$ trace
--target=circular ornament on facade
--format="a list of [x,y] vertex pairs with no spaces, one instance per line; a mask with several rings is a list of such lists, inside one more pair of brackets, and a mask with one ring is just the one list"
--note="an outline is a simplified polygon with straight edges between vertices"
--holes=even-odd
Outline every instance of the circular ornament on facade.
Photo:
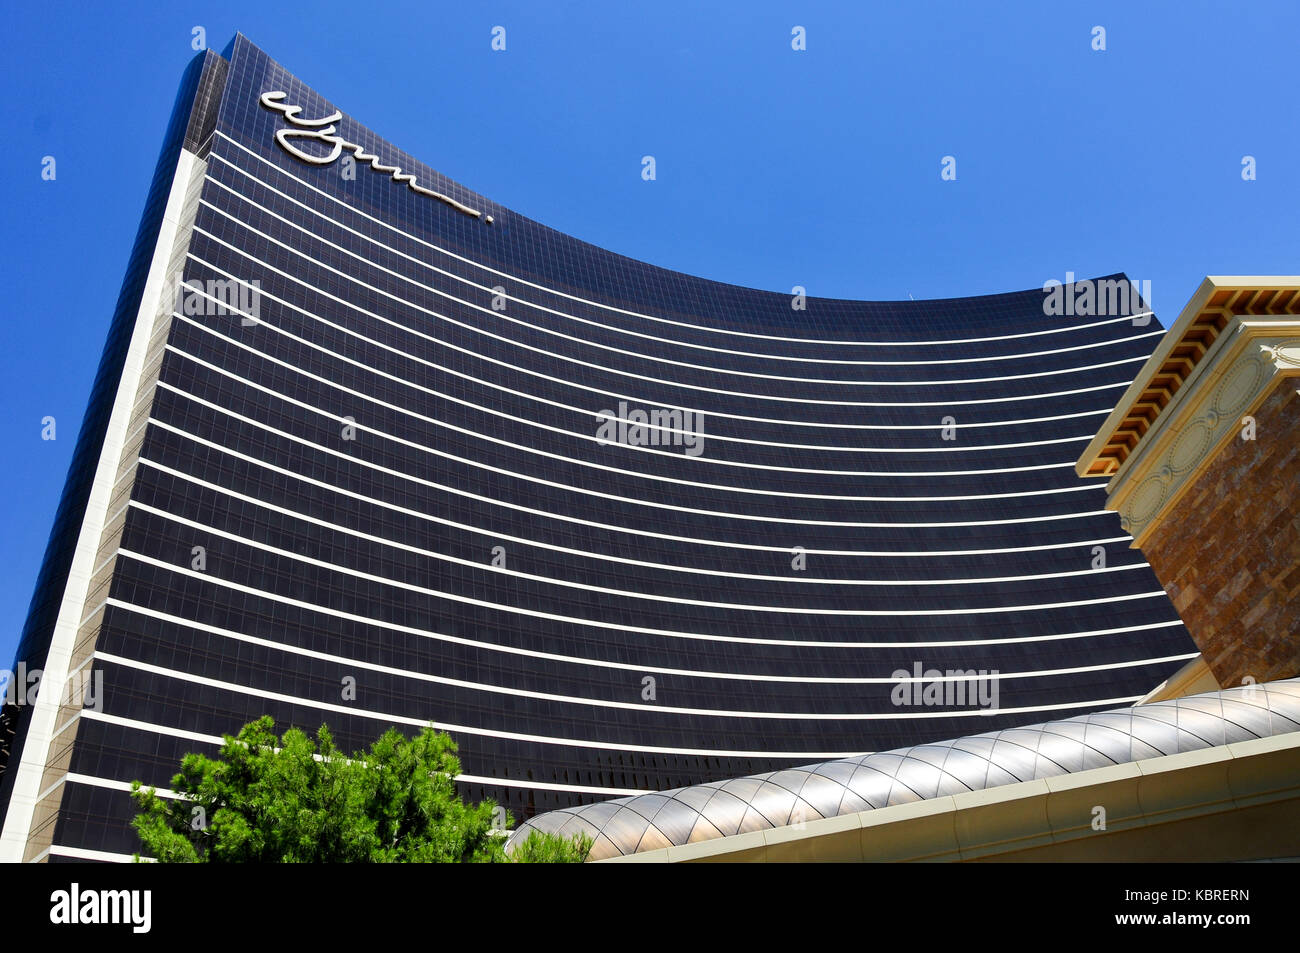
[[1211,436],[1211,426],[1207,420],[1195,420],[1175,439],[1167,458],[1167,464],[1173,474],[1180,474],[1190,469],[1201,459],[1209,445]]
[[1289,344],[1280,345],[1273,349],[1274,357],[1284,363],[1295,366],[1300,366],[1300,345]]
[[1226,416],[1233,414],[1245,404],[1254,391],[1262,372],[1261,364],[1256,358],[1241,363],[1230,372],[1219,387],[1213,403],[1214,409],[1219,413]]
[[1136,524],[1144,523],[1157,512],[1165,497],[1166,491],[1164,482],[1158,477],[1151,477],[1138,487],[1131,500],[1128,507],[1128,515],[1131,523]]

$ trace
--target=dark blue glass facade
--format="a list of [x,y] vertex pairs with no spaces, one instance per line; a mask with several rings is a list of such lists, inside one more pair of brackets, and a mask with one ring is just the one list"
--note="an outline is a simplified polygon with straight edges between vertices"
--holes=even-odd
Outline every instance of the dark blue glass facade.
[[[207,164],[183,266],[185,280],[256,288],[256,312],[172,315],[110,577],[86,604],[105,607],[93,644],[105,691],[100,710],[78,719],[51,828],[54,846],[123,855],[137,848],[126,781],[166,785],[181,756],[267,712],[280,727],[329,725],[341,747],[361,748],[392,723],[409,730],[432,720],[460,742],[467,796],[497,798],[519,818],[576,803],[718,779],[1112,707],[1144,695],[1196,653],[1166,596],[1103,502],[1104,488],[1075,477],[1073,461],[1160,338],[1155,320],[1045,315],[1043,291],[935,301],[876,303],[811,298],[797,311],[789,295],[723,285],[630,260],[545,228],[451,182],[344,116],[336,134],[471,210],[419,193],[365,162],[304,163],[275,143],[287,118],[258,99],[277,90],[309,120],[335,109],[241,36],[227,54],[212,133],[186,145]],[[598,414],[619,407],[700,411],[704,451],[601,443]],[[997,672],[998,707],[896,705],[893,673],[921,669]]]

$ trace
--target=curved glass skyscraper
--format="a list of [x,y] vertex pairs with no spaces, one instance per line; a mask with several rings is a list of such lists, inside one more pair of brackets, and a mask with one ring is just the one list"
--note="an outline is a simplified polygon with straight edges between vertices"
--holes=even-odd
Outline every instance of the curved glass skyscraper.
[[1093,483],[1075,477],[1073,462],[1163,333],[1142,306],[1057,308],[1043,290],[951,300],[874,303],[749,290],[659,269],[561,235],[472,193],[368,131],[240,37],[223,57],[206,53],[186,75],[18,657],[77,690],[19,706],[17,736],[4,779],[4,849],[10,858],[119,858],[135,850],[131,780],[166,786],[180,758],[263,714],[311,729],[326,721],[343,748],[359,749],[393,723],[410,731],[432,720],[460,742],[467,795],[500,799],[518,817],[570,805],[1108,709],[1143,696],[1196,653],[1170,602]]

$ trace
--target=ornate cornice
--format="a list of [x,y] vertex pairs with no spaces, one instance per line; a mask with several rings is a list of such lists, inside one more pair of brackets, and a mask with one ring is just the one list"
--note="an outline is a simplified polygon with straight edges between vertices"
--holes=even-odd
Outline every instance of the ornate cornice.
[[[1134,545],[1140,545],[1228,441],[1242,438],[1245,420],[1281,378],[1300,377],[1300,319],[1292,317],[1254,317],[1228,311],[1226,321],[1169,398],[1146,421],[1141,434],[1128,444],[1122,460],[1111,467],[1107,507],[1120,513],[1123,528],[1134,537]],[[1140,414],[1141,399],[1184,338],[1177,324],[1167,337],[1177,338],[1174,347],[1158,350],[1130,389],[1139,398],[1118,406],[1108,422],[1130,420]],[[1219,289],[1207,299],[1211,301],[1233,300],[1258,309],[1264,301],[1278,302],[1277,288]],[[1093,440],[1094,455],[1085,454],[1077,464],[1080,474],[1096,473],[1112,445],[1114,430],[1107,427]],[[1292,294],[1285,299],[1294,307],[1300,295]],[[1195,319],[1184,328],[1197,326]]]
[[1207,277],[1077,462],[1079,476],[1116,476],[1180,391],[1193,379],[1235,319],[1300,316],[1300,277]]

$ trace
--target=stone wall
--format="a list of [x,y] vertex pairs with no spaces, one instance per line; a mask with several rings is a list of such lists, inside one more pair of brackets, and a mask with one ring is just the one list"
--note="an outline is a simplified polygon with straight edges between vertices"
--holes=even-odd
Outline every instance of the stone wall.
[[1243,440],[1239,435],[1225,444],[1142,542],[1142,551],[1164,585],[1219,683],[1225,687],[1239,686],[1248,675],[1258,683],[1300,675],[1300,466],[1300,381],[1281,377],[1255,410],[1256,440]]

